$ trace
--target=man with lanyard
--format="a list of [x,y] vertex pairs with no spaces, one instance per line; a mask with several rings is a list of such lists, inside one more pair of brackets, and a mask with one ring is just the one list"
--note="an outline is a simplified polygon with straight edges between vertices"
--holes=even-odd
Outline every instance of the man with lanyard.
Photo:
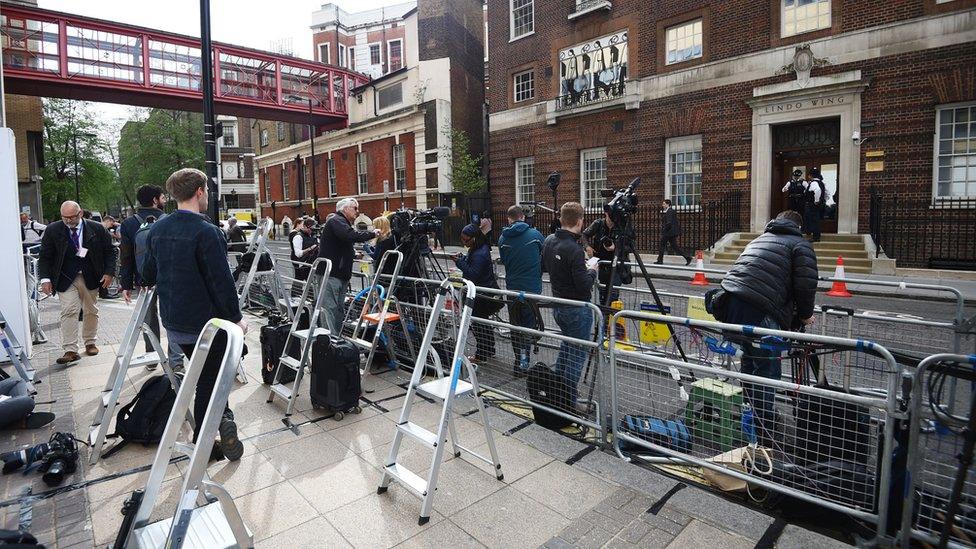
[[334,333],[338,334],[342,324],[344,300],[351,276],[355,254],[354,244],[368,241],[379,235],[379,229],[364,231],[356,230],[351,224],[359,214],[359,204],[355,198],[345,198],[338,201],[336,207],[337,213],[328,218],[321,232],[319,250],[319,257],[328,258],[332,263],[330,276],[326,283],[327,287],[324,311],[330,327]]
[[317,256],[318,246],[312,234],[315,222],[312,218],[299,219],[295,230],[289,235],[291,260],[293,262],[295,283],[292,288],[293,295],[300,295],[302,288],[301,281],[307,280],[310,272],[311,263]]
[[791,179],[786,182],[781,191],[787,194],[789,209],[798,213],[803,213],[804,203],[804,197],[806,190],[806,184],[802,177],[803,173],[801,169],[795,169],[792,173]]

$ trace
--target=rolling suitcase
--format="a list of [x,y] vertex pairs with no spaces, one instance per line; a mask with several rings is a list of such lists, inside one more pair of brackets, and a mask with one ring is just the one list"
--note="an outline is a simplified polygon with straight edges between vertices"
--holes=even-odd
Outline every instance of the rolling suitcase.
[[341,420],[346,412],[360,413],[359,400],[362,393],[359,349],[352,343],[344,339],[324,335],[316,337],[312,345],[310,395],[313,408],[323,408],[333,411],[335,420]]
[[[535,404],[558,410],[567,413],[573,413],[573,406],[569,398],[569,388],[564,379],[555,369],[541,362],[537,362],[528,372],[526,380],[530,401]],[[549,429],[558,430],[572,425],[572,421],[564,417],[533,406],[532,411],[536,424]]]
[[[291,328],[291,323],[284,318],[276,315],[269,318],[268,325],[261,327],[260,335],[262,367],[261,372],[262,382],[268,385],[272,384]],[[289,347],[288,355],[296,359],[300,359],[300,341],[294,338]],[[279,380],[280,383],[289,383],[293,381],[296,373],[290,369],[286,369]],[[308,329],[308,312],[303,312],[299,322],[299,329]]]

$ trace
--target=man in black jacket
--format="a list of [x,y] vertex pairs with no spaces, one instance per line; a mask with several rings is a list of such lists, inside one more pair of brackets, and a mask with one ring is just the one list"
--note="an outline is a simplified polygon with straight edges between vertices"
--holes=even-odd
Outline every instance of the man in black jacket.
[[83,211],[77,202],[65,201],[60,208],[61,220],[48,225],[42,236],[39,255],[38,272],[42,292],[49,295],[56,291],[60,296],[62,343],[64,355],[55,362],[68,365],[81,359],[78,353],[78,312],[83,311],[82,335],[86,354],[92,356],[97,355],[99,351],[95,344],[97,338],[98,316],[97,300],[99,287],[107,288],[116,274],[116,252],[110,235],[100,223],[83,219]]
[[300,295],[303,289],[304,283],[308,278],[310,271],[310,264],[317,256],[318,245],[313,234],[315,222],[313,218],[309,217],[298,220],[296,228],[289,237],[290,256],[293,264],[295,282],[292,286],[292,295]]
[[343,317],[343,309],[344,297],[350,281],[355,253],[354,244],[368,241],[378,236],[380,230],[357,231],[351,224],[359,214],[358,201],[352,198],[345,198],[337,202],[337,214],[329,216],[320,235],[319,256],[331,260],[332,264],[330,276],[326,284],[325,316],[333,333],[338,335]]
[[[562,335],[583,340],[590,340],[593,320],[593,311],[582,303],[591,301],[592,288],[597,276],[598,258],[594,257],[588,260],[579,241],[583,226],[583,207],[577,202],[567,202],[560,209],[561,228],[544,240],[542,255],[543,267],[550,275],[553,296],[559,298],[580,301],[580,306],[561,305],[553,307],[553,315]],[[556,370],[564,376],[569,392],[570,401],[575,404],[577,399],[577,387],[586,359],[585,347],[563,341],[556,359]]]
[[676,211],[673,207],[671,200],[665,199],[662,204],[662,230],[659,248],[659,254],[655,264],[662,264],[668,246],[670,246],[673,252],[683,257],[686,261],[686,265],[690,264],[692,257],[685,254],[678,244],[677,239],[680,234],[680,227]]
[[[810,243],[804,239],[800,229],[801,216],[793,211],[784,211],[766,226],[764,233],[749,243],[723,280],[721,287],[729,294],[721,320],[729,323],[781,330],[812,324],[818,274],[816,255]],[[778,351],[764,349],[747,343],[743,347],[741,372],[779,380],[782,373],[782,366]],[[768,440],[774,430],[773,417],[774,389],[764,386],[742,383],[745,394],[755,410],[761,428],[760,436]]]
[[[147,240],[147,255],[142,274],[145,285],[156,287],[162,324],[166,328],[168,341],[179,345],[186,357],[191,358],[197,340],[206,324],[214,317],[237,323],[246,333],[247,329],[239,307],[235,284],[226,257],[226,241],[221,231],[205,215],[208,206],[207,179],[204,173],[195,169],[183,169],[171,174],[166,183],[169,193],[178,203],[178,210],[154,223]],[[209,351],[195,389],[193,416],[195,421],[194,440],[198,434],[211,398],[228,340],[223,332],[219,332]],[[238,437],[233,413],[226,407],[219,427],[220,445],[211,457],[226,457],[234,462],[243,455],[243,446]]]

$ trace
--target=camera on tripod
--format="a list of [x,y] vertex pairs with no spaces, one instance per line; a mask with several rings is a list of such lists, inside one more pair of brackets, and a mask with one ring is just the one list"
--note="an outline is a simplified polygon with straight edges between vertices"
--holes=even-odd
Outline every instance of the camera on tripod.
[[625,188],[615,191],[610,199],[604,207],[605,211],[615,226],[626,226],[632,214],[636,213],[638,201],[635,191],[641,180],[638,176],[632,180]]
[[423,235],[438,232],[443,226],[443,220],[450,214],[450,207],[436,207],[428,210],[421,210],[401,209],[393,213],[390,217],[391,232],[401,238],[411,235]]

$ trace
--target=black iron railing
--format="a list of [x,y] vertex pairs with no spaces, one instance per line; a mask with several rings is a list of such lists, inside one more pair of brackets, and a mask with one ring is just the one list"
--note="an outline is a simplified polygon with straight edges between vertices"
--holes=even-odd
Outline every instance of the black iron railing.
[[883,195],[872,188],[869,209],[869,225],[871,235],[877,247],[877,256],[883,252],[888,258],[896,259],[899,267],[976,270],[976,198],[942,198],[931,200],[905,198],[895,194]]

